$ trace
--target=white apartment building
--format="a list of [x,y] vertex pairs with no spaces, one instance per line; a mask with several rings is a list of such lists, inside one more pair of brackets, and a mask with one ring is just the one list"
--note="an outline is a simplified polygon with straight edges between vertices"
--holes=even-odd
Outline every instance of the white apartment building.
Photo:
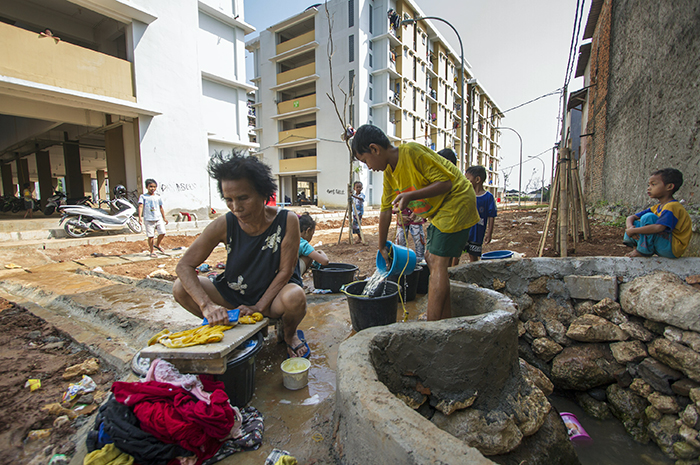
[[122,184],[135,194],[144,191],[143,180],[155,177],[167,211],[195,212],[206,218],[212,206],[218,209],[225,207],[206,172],[206,163],[213,152],[257,147],[250,137],[246,94],[256,88],[246,83],[244,35],[255,30],[244,21],[243,0],[3,0],[0,4],[0,112],[0,167],[4,195],[13,195],[24,182],[37,183],[39,198],[49,197],[60,179],[70,198],[93,193],[104,199],[108,187]]
[[[343,91],[352,96],[347,107],[349,123],[355,127],[368,123],[381,127],[394,144],[415,141],[438,151],[449,146],[455,150],[462,169],[472,164],[480,164],[488,168],[487,184],[495,194],[499,184],[498,174],[500,159],[496,127],[501,124],[498,107],[468,69],[462,74],[460,57],[429,20],[421,20],[413,24],[400,24],[401,20],[425,16],[414,0],[330,0],[327,4],[331,22],[333,47],[332,64],[336,98],[343,113]],[[315,203],[320,206],[342,207],[346,204],[350,154],[340,137],[343,130],[330,99],[329,24],[325,4],[319,4],[262,31],[258,37],[247,42],[246,47],[253,54],[254,70],[253,82],[258,88],[255,104],[259,153],[279,178],[279,201],[289,198],[293,203]],[[382,183],[381,174],[361,169],[353,175],[363,183],[369,205],[377,204],[381,201]],[[465,125],[462,131],[461,76],[465,82]]]

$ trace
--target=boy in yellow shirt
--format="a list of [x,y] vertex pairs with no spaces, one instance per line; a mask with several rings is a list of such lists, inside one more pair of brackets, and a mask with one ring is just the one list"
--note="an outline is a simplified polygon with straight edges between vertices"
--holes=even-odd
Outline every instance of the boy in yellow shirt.
[[352,141],[353,156],[372,170],[384,172],[383,192],[379,220],[379,251],[388,264],[387,237],[393,210],[401,211],[408,207],[418,216],[429,219],[431,223],[427,230],[427,247],[426,260],[431,271],[429,283],[427,319],[433,321],[451,317],[448,269],[453,257],[460,256],[468,240],[470,228],[479,221],[474,190],[470,182],[459,172],[458,168],[428,148],[418,143],[407,143],[397,147],[393,146],[381,129],[371,125],[362,125],[357,131]]
[[648,181],[647,193],[652,199],[657,199],[659,203],[645,210],[630,216],[626,220],[626,229],[623,242],[634,249],[627,256],[634,257],[651,256],[655,254],[669,258],[677,258],[682,256],[688,246],[692,233],[690,216],[681,204],[673,198],[673,194],[683,185],[683,175],[678,169],[667,168],[653,172]]

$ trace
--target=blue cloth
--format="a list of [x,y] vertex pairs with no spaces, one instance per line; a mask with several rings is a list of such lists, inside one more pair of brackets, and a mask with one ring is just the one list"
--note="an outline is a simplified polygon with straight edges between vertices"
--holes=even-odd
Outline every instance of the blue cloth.
[[307,256],[315,250],[304,238],[300,238],[299,255],[299,257]]
[[478,210],[480,221],[470,229],[469,243],[477,245],[482,245],[485,235],[488,218],[495,217],[497,216],[497,209],[495,200],[493,196],[490,192],[486,191],[483,195],[476,196],[477,211]]
[[[668,229],[663,232],[656,234],[639,234],[639,240],[632,239],[625,232],[623,241],[625,244],[636,248],[641,253],[645,255],[652,255],[656,253],[657,255],[668,258],[676,258],[672,251],[671,234]],[[656,224],[660,224],[660,218],[648,209],[635,215],[641,218],[633,223],[635,228]]]
[[138,204],[143,204],[143,219],[146,221],[157,221],[163,219],[160,209],[163,205],[162,200],[158,194],[153,195],[147,194],[141,194],[139,198]]

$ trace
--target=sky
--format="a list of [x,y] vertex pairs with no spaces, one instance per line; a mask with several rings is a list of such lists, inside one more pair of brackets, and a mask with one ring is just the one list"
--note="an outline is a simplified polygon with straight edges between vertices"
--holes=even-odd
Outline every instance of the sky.
[[[465,59],[471,66],[471,71],[502,112],[562,88],[564,84],[577,4],[575,0],[415,0],[425,15],[444,18],[456,28],[463,42]],[[542,163],[527,157],[540,155],[545,164],[545,186],[550,184],[552,160],[552,148],[559,139],[558,122],[561,117],[559,94],[554,94],[506,113],[500,125],[516,130],[522,138],[522,189],[528,191],[540,187],[542,177]],[[319,0],[244,0],[245,20],[258,30],[245,39],[256,37],[259,31],[302,11]],[[518,189],[520,141],[512,130],[501,130],[501,187],[504,173],[508,175],[508,189]],[[435,26],[459,54],[459,43],[455,34],[447,25],[434,21]],[[568,88],[570,93],[583,87],[583,78],[573,78],[573,73]],[[585,2],[579,36],[583,35],[591,0]]]

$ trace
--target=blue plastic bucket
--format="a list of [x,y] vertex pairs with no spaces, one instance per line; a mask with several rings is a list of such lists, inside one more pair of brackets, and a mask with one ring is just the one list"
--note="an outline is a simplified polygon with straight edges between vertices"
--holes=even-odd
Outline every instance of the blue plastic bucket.
[[[412,273],[416,267],[416,256],[414,251],[408,248],[394,244],[390,240],[385,243],[390,250],[390,255],[392,258],[391,268],[388,270],[387,275],[408,275]],[[386,262],[380,252],[378,250],[376,258],[376,268],[381,271],[386,271]]]
[[497,251],[493,251],[484,253],[480,256],[482,260],[487,260],[504,259],[513,257],[514,252],[506,250],[499,250]]

